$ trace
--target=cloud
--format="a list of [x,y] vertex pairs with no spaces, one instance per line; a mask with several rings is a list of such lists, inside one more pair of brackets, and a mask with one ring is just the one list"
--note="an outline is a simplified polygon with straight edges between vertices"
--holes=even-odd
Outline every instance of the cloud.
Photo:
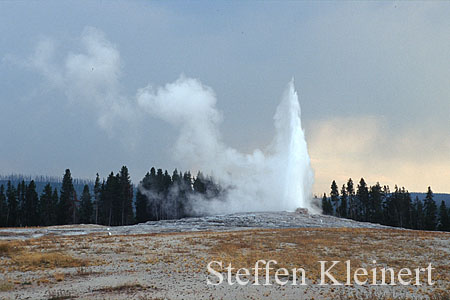
[[87,26],[81,35],[80,42],[81,52],[68,52],[60,62],[57,58],[57,43],[49,38],[42,39],[37,45],[33,54],[28,59],[26,65],[40,73],[45,79],[49,88],[63,92],[69,101],[74,105],[81,105],[89,111],[96,111],[99,126],[112,135],[115,123],[121,120],[132,121],[136,113],[130,102],[121,92],[120,78],[121,74],[121,61],[119,52],[113,44],[109,42],[100,30]]
[[309,147],[311,155],[312,165],[316,171],[316,180],[314,191],[319,194],[329,191],[332,179],[341,184],[345,183],[350,177],[358,181],[362,176],[368,182],[372,184],[379,182],[383,184],[404,186],[411,191],[426,191],[427,186],[431,185],[437,191],[445,192],[448,187],[450,175],[450,171],[447,167],[450,163],[450,142],[446,141],[439,133],[433,133],[425,129],[417,130],[412,128],[399,131],[392,131],[389,123],[384,117],[370,116],[346,117],[336,117],[331,119],[315,122],[311,130]]

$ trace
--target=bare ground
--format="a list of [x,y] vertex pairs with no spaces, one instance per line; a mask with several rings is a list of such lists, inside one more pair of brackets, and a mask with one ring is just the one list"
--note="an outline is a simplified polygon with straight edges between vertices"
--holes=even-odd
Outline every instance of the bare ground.
[[[446,233],[374,228],[343,227],[339,228],[254,228],[243,230],[234,226],[232,231],[217,231],[138,233],[87,225],[63,227],[72,234],[57,234],[51,232],[62,228],[48,228],[47,234],[35,236],[42,228],[29,229],[18,233],[13,230],[4,230],[1,234],[4,241],[0,242],[0,299],[7,299],[324,299],[450,299],[450,234]],[[437,284],[428,286],[423,275],[421,280],[422,286],[330,286],[319,286],[320,268],[319,260],[351,261],[352,271],[359,267],[391,267],[395,269],[425,267],[431,262],[434,268],[432,278]],[[238,268],[252,268],[258,259],[275,259],[278,263],[277,267],[302,267],[306,270],[307,286],[277,285],[244,286],[223,284],[216,286],[207,285],[208,272],[206,266],[213,259]],[[344,265],[340,264],[333,271],[337,280],[345,281]]]

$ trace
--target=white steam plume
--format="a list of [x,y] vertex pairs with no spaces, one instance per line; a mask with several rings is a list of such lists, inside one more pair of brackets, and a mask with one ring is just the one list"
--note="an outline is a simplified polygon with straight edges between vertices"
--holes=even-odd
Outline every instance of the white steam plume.
[[[176,81],[155,89],[148,87],[138,90],[136,102],[121,93],[120,83],[121,65],[120,53],[114,45],[108,41],[100,30],[87,26],[80,39],[82,51],[67,53],[60,62],[57,58],[55,42],[49,38],[40,42],[33,55],[27,60],[26,66],[37,70],[47,80],[50,88],[63,91],[69,101],[81,104],[97,112],[99,126],[110,133],[117,132],[118,128],[112,126],[120,121],[135,122],[142,109],[178,128],[180,133],[174,149],[174,155],[179,167],[185,170],[199,170],[212,175],[224,187],[228,189],[226,201],[220,200],[206,203],[201,199],[194,200],[195,208],[199,213],[217,213],[247,211],[291,210],[302,207],[315,211],[310,201],[313,176],[303,130],[301,126],[300,107],[292,80],[274,116],[275,136],[271,144],[264,149],[255,149],[252,154],[244,154],[233,148],[227,146],[222,142],[218,128],[222,117],[216,106],[216,97],[212,89],[203,85],[200,81],[182,76]],[[136,131],[130,129],[125,135],[135,137]]]
[[98,125],[112,135],[114,122],[118,120],[132,120],[135,112],[128,100],[120,92],[119,80],[121,73],[121,66],[120,53],[112,43],[106,39],[102,31],[92,27],[85,27],[80,39],[82,51],[67,53],[62,61],[58,61],[56,53],[57,47],[55,41],[49,38],[41,40],[37,46],[34,53],[27,61],[26,66],[37,70],[42,74],[49,84],[50,88],[63,91],[69,101],[90,108],[98,113]]
[[276,131],[275,139],[264,151],[257,149],[251,154],[244,154],[222,143],[217,127],[221,119],[221,115],[216,108],[216,98],[212,89],[203,85],[196,79],[182,77],[176,81],[156,89],[149,87],[139,90],[137,96],[138,104],[152,115],[179,127],[180,133],[174,149],[175,158],[182,167],[188,169],[199,169],[212,174],[221,185],[232,188],[228,191],[226,202],[220,200],[204,203],[200,198],[196,203],[198,211],[206,210],[213,213],[248,211],[292,210],[300,206],[315,211],[310,202],[313,176],[303,130],[301,126],[300,107],[292,80],[273,118]]

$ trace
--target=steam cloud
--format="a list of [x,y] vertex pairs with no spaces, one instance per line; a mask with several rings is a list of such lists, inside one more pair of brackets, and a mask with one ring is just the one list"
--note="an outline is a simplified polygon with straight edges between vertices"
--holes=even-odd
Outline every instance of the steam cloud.
[[293,81],[289,85],[274,117],[276,133],[273,141],[264,151],[257,149],[251,154],[244,154],[222,143],[217,127],[221,119],[221,115],[216,108],[216,98],[211,88],[205,86],[196,79],[182,77],[176,81],[156,89],[149,87],[139,90],[137,97],[138,105],[151,114],[178,127],[180,132],[174,151],[177,160],[180,164],[189,163],[182,166],[189,169],[200,169],[211,173],[224,187],[232,187],[228,192],[226,201],[217,200],[212,206],[210,202],[203,207],[203,202],[200,198],[194,207],[198,210],[207,209],[208,212],[219,213],[225,212],[279,210],[295,210],[298,206],[314,210],[310,201],[313,176],[304,133],[301,127],[300,108]]
[[137,91],[136,99],[131,100],[120,93],[120,55],[115,46],[106,39],[102,32],[94,28],[86,28],[82,35],[81,42],[84,53],[68,53],[62,64],[55,62],[55,43],[49,39],[42,41],[28,61],[28,65],[38,71],[48,80],[51,88],[59,89],[64,92],[70,101],[78,101],[87,106],[94,105],[98,114],[98,123],[104,130],[111,131],[113,122],[118,118],[129,121],[143,110],[153,116],[170,123],[179,129],[179,135],[174,148],[175,159],[182,170],[201,170],[212,175],[228,192],[225,200],[215,200],[206,204],[203,199],[194,199],[195,210],[200,213],[224,213],[229,212],[294,210],[299,207],[315,211],[311,203],[311,190],[313,182],[313,176],[300,116],[301,111],[293,80],[289,85],[275,113],[274,122],[276,133],[272,143],[264,149],[255,149],[252,154],[245,154],[224,144],[218,130],[222,117],[216,106],[216,97],[212,89],[204,85],[198,80],[182,76],[174,82],[155,89],[150,86]]

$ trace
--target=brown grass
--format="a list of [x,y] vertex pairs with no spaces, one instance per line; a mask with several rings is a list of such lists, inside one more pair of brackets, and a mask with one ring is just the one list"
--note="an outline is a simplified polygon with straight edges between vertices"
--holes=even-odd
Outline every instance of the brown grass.
[[[356,299],[361,300],[406,300],[417,299],[413,298],[404,296],[396,296],[390,292],[381,292],[372,291],[368,292],[355,292],[348,294],[341,293],[333,297],[338,300],[347,300],[351,299],[354,300]],[[450,300],[450,293],[446,291],[439,291],[427,296],[429,300]]]
[[7,280],[0,280],[0,292],[5,292],[10,291],[14,289],[14,284],[12,283]]
[[83,260],[77,259],[65,254],[57,252],[44,253],[34,252],[23,252],[19,255],[15,256],[12,260],[16,266],[30,270],[31,269],[47,269],[62,268],[83,266],[87,264],[87,262]]
[[[430,261],[436,269],[432,279],[450,283],[450,277],[447,251],[434,249],[430,252],[429,241],[437,238],[448,239],[449,235],[434,233],[400,230],[384,230],[337,228],[330,228],[300,229],[265,230],[253,230],[236,232],[210,233],[185,238],[192,245],[205,245],[211,260],[222,261],[225,267],[230,263],[237,268],[252,268],[256,261],[262,259],[272,259],[278,262],[277,268],[283,267],[289,269],[301,267],[308,271],[309,278],[316,282],[320,277],[320,265],[318,261],[324,260],[330,262],[334,260],[343,262],[334,268],[335,277],[340,281],[345,281],[346,275],[344,262],[350,259],[353,270],[366,264],[379,268],[386,266],[397,268],[410,267],[426,267]],[[376,264],[371,264],[374,259],[378,260]]]
[[0,257],[3,256],[9,257],[11,255],[18,250],[18,247],[24,244],[16,241],[0,241]]
[[54,273],[53,275],[54,279],[58,282],[64,281],[65,276],[64,273],[61,273],[57,272],[59,273]]
[[126,283],[124,284],[119,285],[112,287],[105,287],[93,290],[97,292],[108,293],[127,293],[140,291],[144,291],[148,288],[138,283]]
[[85,266],[89,264],[87,260],[75,258],[68,254],[52,250],[44,251],[37,247],[33,247],[34,242],[23,242],[10,241],[6,242],[0,242],[0,256],[6,257],[8,259],[3,259],[0,263],[0,271],[9,271],[13,270],[28,271],[48,269],[74,267]]
[[[69,282],[76,276],[88,276],[105,272],[102,268],[89,268],[94,265],[122,263],[129,269],[123,272],[138,272],[144,269],[148,272],[154,268],[162,268],[169,278],[173,273],[190,275],[200,273],[202,277],[207,272],[206,265],[212,260],[222,261],[225,267],[229,262],[236,268],[252,268],[258,259],[274,259],[278,261],[278,267],[293,268],[303,267],[306,271],[308,279],[317,282],[320,272],[319,260],[337,260],[342,261],[351,260],[352,270],[361,267],[382,267],[387,266],[395,268],[425,266],[431,261],[436,269],[433,273],[433,280],[440,280],[439,287],[449,290],[445,293],[439,294],[436,289],[413,291],[418,293],[433,296],[432,300],[450,300],[450,267],[448,253],[445,249],[450,235],[441,233],[401,230],[393,230],[338,228],[297,228],[295,229],[273,229],[224,232],[205,232],[146,234],[119,236],[107,236],[96,234],[81,236],[46,236],[25,241],[0,242],[0,271],[6,272],[11,270],[28,271],[37,271],[41,277],[40,270],[74,267],[74,270],[57,270],[44,277],[33,280],[33,284],[51,285],[59,281]],[[152,290],[154,286],[143,286],[138,283],[128,283],[110,287],[101,287],[94,291],[108,293],[129,293]],[[376,300],[401,299],[389,295],[375,294],[354,295],[350,293],[340,298],[338,293],[332,299],[357,299]],[[345,266],[342,264],[333,269],[336,279],[344,282]],[[53,293],[51,299],[63,299],[74,296],[65,293],[57,294]],[[373,259],[377,259],[377,264],[371,265]],[[77,257],[87,257],[88,261]],[[332,294],[340,291],[332,289]],[[21,278],[18,284],[24,284]]]

